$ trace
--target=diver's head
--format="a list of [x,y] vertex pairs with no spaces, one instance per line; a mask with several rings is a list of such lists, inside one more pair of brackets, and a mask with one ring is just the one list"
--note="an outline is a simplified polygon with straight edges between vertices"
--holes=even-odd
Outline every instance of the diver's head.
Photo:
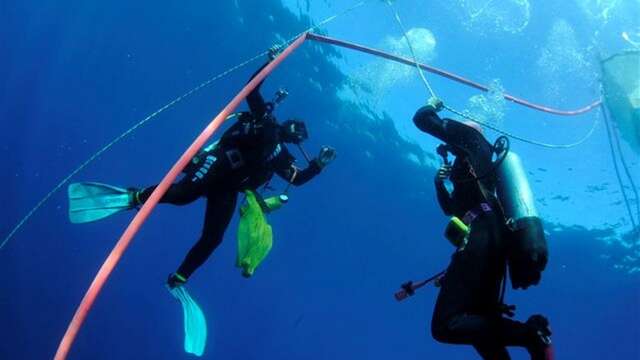
[[304,122],[300,120],[296,119],[290,119],[283,122],[280,127],[280,137],[283,142],[288,143],[299,144],[308,138],[308,134],[306,126]]
[[473,121],[465,121],[462,123],[478,131],[479,133],[484,134],[483,128],[477,122]]

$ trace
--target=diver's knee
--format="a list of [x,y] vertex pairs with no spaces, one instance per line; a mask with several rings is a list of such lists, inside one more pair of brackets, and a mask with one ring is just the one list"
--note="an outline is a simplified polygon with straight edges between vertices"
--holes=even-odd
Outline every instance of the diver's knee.
[[210,232],[205,230],[202,234],[196,245],[201,253],[206,254],[207,257],[210,256],[221,243],[224,236],[216,232]]
[[431,324],[431,334],[432,338],[438,342],[443,343],[448,343],[450,336],[450,331],[448,323],[436,318],[433,318]]
[[431,330],[431,335],[434,340],[441,343],[445,343],[449,342],[447,341],[448,337],[446,336],[446,332],[441,329],[443,328],[436,328],[432,327]]

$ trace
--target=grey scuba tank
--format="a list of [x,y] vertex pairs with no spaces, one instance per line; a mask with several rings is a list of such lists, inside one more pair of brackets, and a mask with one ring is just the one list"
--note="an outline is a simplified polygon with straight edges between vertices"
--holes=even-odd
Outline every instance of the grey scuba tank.
[[512,287],[516,289],[520,288],[525,289],[530,286],[538,284],[541,278],[541,273],[545,269],[548,257],[547,243],[545,237],[542,222],[538,215],[535,205],[534,197],[521,161],[518,155],[513,152],[509,151],[497,170],[497,196],[503,210],[508,230],[505,230],[505,239],[508,243],[507,248],[507,259]]

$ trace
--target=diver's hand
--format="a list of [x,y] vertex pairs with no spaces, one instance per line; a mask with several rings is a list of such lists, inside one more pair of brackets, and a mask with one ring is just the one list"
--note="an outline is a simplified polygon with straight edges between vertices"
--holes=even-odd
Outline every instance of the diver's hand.
[[329,146],[323,146],[321,149],[319,154],[316,160],[321,169],[325,167],[335,159],[337,155],[337,153],[335,149]]
[[274,60],[279,54],[283,51],[284,47],[283,45],[275,44],[268,50],[268,56],[270,61]]
[[535,331],[537,336],[543,345],[551,345],[551,336],[552,334],[548,319],[541,315],[537,314],[532,316],[526,321],[526,325],[527,325],[534,331]]
[[444,108],[444,104],[443,103],[439,98],[435,97],[432,97],[428,99],[427,104],[426,106],[430,108],[435,112],[439,112],[440,111]]
[[452,166],[447,164],[443,164],[438,170],[436,174],[436,179],[435,177],[436,182],[442,182],[447,179],[451,176],[452,168]]

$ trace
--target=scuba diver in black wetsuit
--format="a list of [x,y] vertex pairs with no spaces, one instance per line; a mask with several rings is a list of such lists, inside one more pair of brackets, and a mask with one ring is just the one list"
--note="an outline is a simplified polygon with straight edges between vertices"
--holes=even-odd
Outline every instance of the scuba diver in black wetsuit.
[[[159,202],[180,205],[188,204],[204,196],[207,200],[203,230],[199,240],[191,249],[175,273],[170,274],[167,283],[170,288],[182,285],[206,261],[223,239],[224,232],[229,224],[236,206],[238,192],[253,191],[268,183],[275,173],[295,187],[304,184],[320,173],[323,168],[336,158],[336,151],[331,147],[323,146],[318,157],[309,161],[308,168],[300,169],[295,166],[295,159],[284,144],[300,145],[308,136],[305,124],[299,120],[288,120],[280,124],[272,113],[280,99],[267,103],[260,93],[261,82],[246,98],[250,111],[234,114],[237,120],[222,136],[218,142],[202,150],[183,171],[186,176],[171,186]],[[72,192],[78,193],[97,205],[89,213],[86,206],[79,208],[75,219],[71,208],[72,221],[77,223],[94,221],[122,210],[134,208],[142,204],[149,198],[156,186],[147,187],[141,190],[133,189],[126,190],[99,183],[81,183],[70,186],[70,201]],[[116,199],[120,196],[121,206],[97,208],[106,202],[99,197],[106,193]],[[276,56],[279,49],[272,48],[269,55],[270,60],[253,75],[251,80]]]
[[[528,271],[510,262],[509,231],[505,225],[503,208],[494,194],[498,180],[496,176],[497,170],[492,160],[494,148],[483,136],[478,125],[474,123],[463,123],[448,119],[442,119],[436,114],[443,106],[439,100],[431,98],[428,105],[419,109],[412,120],[419,129],[445,142],[439,149],[439,153],[446,156],[445,150],[452,153],[456,158],[452,166],[445,159],[445,164],[437,173],[435,183],[438,201],[446,215],[454,215],[467,226],[468,231],[453,256],[443,278],[439,280],[440,288],[432,319],[431,332],[435,340],[443,343],[472,345],[483,359],[501,360],[510,358],[506,346],[526,347],[533,360],[552,358],[549,323],[542,315],[534,315],[525,323],[504,318],[504,314],[512,315],[513,307],[504,306],[500,286],[505,280],[507,263],[509,263],[513,283],[525,288],[540,281],[540,273],[546,264],[546,243]],[[443,183],[448,177],[454,185],[451,195]],[[535,241],[545,241],[538,237]]]
[[[326,146],[322,148],[318,157],[310,161],[307,168],[299,169],[294,165],[295,159],[284,144],[289,143],[298,145],[309,137],[304,122],[297,120],[288,120],[279,125],[273,113],[275,103],[265,101],[260,93],[261,82],[246,98],[250,111],[238,115],[238,120],[223,135],[213,150],[206,157],[202,166],[189,172],[179,183],[172,185],[160,202],[179,205],[187,204],[202,196],[207,197],[207,206],[204,226],[201,237],[189,252],[177,271],[169,276],[168,283],[171,288],[184,284],[197,268],[203,264],[221,242],[226,228],[231,220],[235,207],[238,192],[250,189],[256,189],[268,183],[274,174],[296,186],[303,185],[321,172],[321,170],[336,157],[335,149]],[[138,203],[143,203],[150,195],[155,187],[149,187],[137,193],[136,199]],[[268,63],[257,71],[251,78],[255,77]]]

